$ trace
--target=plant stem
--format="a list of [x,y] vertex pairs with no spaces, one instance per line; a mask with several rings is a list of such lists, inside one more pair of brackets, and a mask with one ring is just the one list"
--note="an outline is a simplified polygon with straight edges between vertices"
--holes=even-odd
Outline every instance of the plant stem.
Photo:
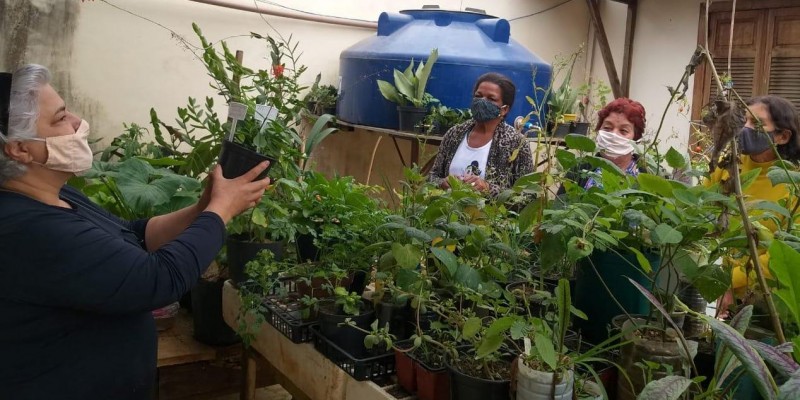
[[[758,244],[758,238],[749,219],[742,189],[738,165],[739,154],[736,140],[731,140],[731,147],[733,161],[729,170],[734,183],[735,197],[741,216],[748,243],[750,258],[756,273],[758,285],[762,293],[770,315],[770,319],[779,344],[785,343],[786,341],[777,311],[771,295],[771,291],[766,281],[759,257]],[[719,88],[722,89],[722,84],[709,52],[704,50],[705,56]]]

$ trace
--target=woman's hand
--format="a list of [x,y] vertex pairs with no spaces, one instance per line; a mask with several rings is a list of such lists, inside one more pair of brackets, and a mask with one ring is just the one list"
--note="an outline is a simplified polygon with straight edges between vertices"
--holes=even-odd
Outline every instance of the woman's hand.
[[466,175],[462,177],[462,181],[466,183],[471,185],[476,190],[480,192],[486,192],[489,190],[489,186],[487,182],[483,179],[476,175]]
[[246,210],[255,206],[260,200],[264,192],[270,184],[270,178],[254,181],[257,176],[268,167],[269,162],[265,161],[238,178],[226,179],[222,174],[222,170],[219,165],[215,166],[210,176],[211,182],[209,182],[210,192],[210,197],[208,205],[204,210],[217,213],[226,224],[230,219]]

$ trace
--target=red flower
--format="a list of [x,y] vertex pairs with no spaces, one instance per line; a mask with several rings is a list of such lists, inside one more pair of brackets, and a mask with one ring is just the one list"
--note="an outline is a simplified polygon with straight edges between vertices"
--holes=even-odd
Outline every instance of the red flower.
[[283,76],[284,69],[285,69],[284,65],[278,64],[272,66],[272,72],[275,77],[279,77]]

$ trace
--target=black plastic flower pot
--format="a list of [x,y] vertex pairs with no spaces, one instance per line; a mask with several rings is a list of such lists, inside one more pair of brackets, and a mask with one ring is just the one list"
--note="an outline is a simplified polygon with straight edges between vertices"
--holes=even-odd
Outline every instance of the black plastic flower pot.
[[455,367],[448,363],[448,368],[450,379],[451,399],[460,400],[510,400],[510,380],[495,381],[472,377],[461,372]]
[[206,344],[218,346],[229,345],[239,342],[241,338],[224,322],[222,311],[222,295],[223,281],[210,281],[200,280],[194,287],[191,292],[193,314],[194,338],[199,341]]
[[246,264],[256,258],[259,252],[263,250],[267,250],[273,253],[275,259],[279,261],[283,259],[286,245],[282,242],[275,242],[263,243],[246,241],[237,236],[230,236],[227,241],[227,253],[230,278],[235,285],[239,285],[249,279],[245,271]]
[[427,113],[427,109],[421,107],[401,106],[397,107],[399,119],[399,130],[407,132],[416,132],[418,127],[424,119]]
[[395,335],[399,341],[406,339],[412,335],[414,331],[414,326],[412,322],[412,309],[406,301],[401,304],[385,299],[378,304],[378,318],[380,327],[384,327],[388,324],[390,333]]
[[585,122],[569,122],[567,123],[561,123],[556,125],[553,135],[554,137],[561,138],[565,137],[569,134],[587,135],[589,127],[589,123]]
[[265,178],[271,168],[277,162],[273,158],[260,154],[241,145],[224,139],[222,145],[222,149],[219,158],[219,164],[221,165],[223,176],[228,179],[232,179],[241,176],[265,160],[270,162],[268,167],[257,176],[256,180]]
[[315,245],[314,240],[314,236],[310,234],[301,234],[296,237],[296,245],[298,257],[298,261],[303,262],[315,262],[319,260],[320,254],[320,249]]
[[320,330],[321,334],[344,351],[356,358],[360,358],[366,354],[366,349],[364,345],[364,339],[367,334],[344,324],[345,320],[349,318],[358,327],[365,330],[369,330],[375,315],[374,310],[370,307],[368,303],[361,301],[361,314],[355,316],[346,314],[337,306],[333,300],[326,300],[319,303],[319,316]]

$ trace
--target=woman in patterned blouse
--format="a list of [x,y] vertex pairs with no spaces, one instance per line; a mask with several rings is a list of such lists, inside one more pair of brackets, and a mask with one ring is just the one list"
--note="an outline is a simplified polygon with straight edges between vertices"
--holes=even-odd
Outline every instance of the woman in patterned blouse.
[[428,177],[430,181],[445,189],[449,188],[448,177],[452,176],[470,185],[480,192],[495,196],[503,190],[512,186],[518,178],[533,171],[532,154],[529,146],[523,135],[515,131],[513,127],[504,122],[506,115],[513,104],[515,96],[515,85],[506,77],[497,73],[487,73],[478,78],[473,90],[473,100],[471,106],[473,118],[450,129],[444,136],[434,163]]

